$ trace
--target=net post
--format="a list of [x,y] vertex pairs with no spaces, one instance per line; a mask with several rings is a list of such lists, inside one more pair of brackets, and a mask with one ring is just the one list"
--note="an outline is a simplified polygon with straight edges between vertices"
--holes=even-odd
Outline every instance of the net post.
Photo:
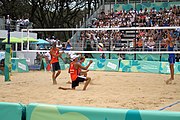
[[5,67],[4,72],[5,78],[5,82],[10,81],[10,76],[9,72],[11,67],[10,68],[11,59],[10,55],[11,57],[11,51],[10,36],[10,19],[9,15],[7,16],[8,20],[7,24],[8,30],[8,35],[7,33],[8,37],[7,35],[8,39],[8,43],[6,44],[5,57]]

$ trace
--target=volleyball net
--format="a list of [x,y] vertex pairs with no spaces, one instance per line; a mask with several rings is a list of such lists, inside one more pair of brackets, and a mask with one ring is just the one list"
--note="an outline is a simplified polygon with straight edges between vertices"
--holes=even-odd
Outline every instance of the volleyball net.
[[[166,51],[166,40],[168,36],[169,33],[175,45],[174,49],[179,52],[180,48],[180,41],[179,43],[180,28],[179,26],[173,27],[131,27],[109,28],[70,28],[48,29],[24,29],[23,28],[22,33],[26,31],[28,33],[26,37],[28,37],[30,32],[46,32],[51,33],[51,35],[56,32],[56,34],[55,38],[49,40],[50,44],[53,41],[57,42],[57,46],[65,50],[67,49],[66,46],[66,42],[62,42],[62,41],[58,36],[65,32],[72,33],[72,37],[69,38],[72,45],[71,50],[76,51],[99,51],[101,48],[101,51]],[[34,50],[37,48],[29,48],[33,45],[28,41],[25,47],[22,43],[21,50]],[[68,41],[68,37],[67,40],[63,40]]]
[[[27,31],[27,38],[31,32],[41,32],[56,33],[56,35],[63,33],[61,32],[66,32],[73,33],[71,38],[69,38],[72,46],[69,48],[67,48],[66,43],[62,43],[57,37],[48,41],[50,45],[40,44],[37,46],[47,46],[42,49],[40,48],[36,49],[37,44],[34,44],[28,41],[25,47],[22,43],[22,51],[18,53],[27,53],[35,53],[34,54],[38,52],[42,54],[46,53],[49,51],[52,42],[57,42],[57,46],[62,50],[64,50],[68,57],[68,53],[73,53],[82,54],[89,58],[93,58],[98,59],[102,58],[111,59],[144,60],[144,59],[160,61],[163,55],[167,56],[170,52],[176,54],[177,61],[179,60],[180,46],[180,26],[175,26],[173,27],[131,27],[109,28],[68,28],[46,29],[22,29],[22,33]],[[174,44],[174,51],[167,51],[167,47],[166,40],[171,39]],[[146,57],[150,55],[152,57]]]

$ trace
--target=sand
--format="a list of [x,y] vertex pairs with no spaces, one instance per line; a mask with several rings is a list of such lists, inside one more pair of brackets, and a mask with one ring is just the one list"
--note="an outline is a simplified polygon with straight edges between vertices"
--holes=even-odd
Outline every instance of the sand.
[[[168,85],[164,84],[164,80],[169,78],[169,75],[163,74],[139,73],[133,73],[113,72],[91,71],[87,74],[93,78],[92,83],[88,87],[86,91],[82,91],[83,85],[85,84],[81,84],[75,91],[70,90],[66,91],[57,89],[59,86],[70,87],[70,84],[65,83],[70,79],[67,70],[63,70],[61,74],[57,79],[58,85],[52,85],[51,72],[37,71],[31,71],[27,73],[12,73],[11,82],[4,82],[4,76],[0,75],[0,102],[19,102],[24,104],[33,103],[38,103],[55,104],[73,106],[87,106],[109,108],[124,108],[128,109],[151,110],[157,110],[175,102],[180,100],[180,75],[175,75],[176,84]],[[178,104],[166,109],[164,110],[175,111],[180,111],[180,105]]]

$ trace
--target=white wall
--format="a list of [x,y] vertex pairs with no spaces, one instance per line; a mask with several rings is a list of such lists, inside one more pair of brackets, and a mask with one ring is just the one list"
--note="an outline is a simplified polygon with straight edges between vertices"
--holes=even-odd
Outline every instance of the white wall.
[[[21,38],[22,37],[22,33],[20,32],[10,32],[10,36],[13,37]],[[0,38],[6,38],[7,36],[7,32],[9,31],[5,30],[0,30]],[[37,33],[29,33],[29,37],[31,37],[37,39]],[[23,32],[23,37],[27,37],[27,32]]]

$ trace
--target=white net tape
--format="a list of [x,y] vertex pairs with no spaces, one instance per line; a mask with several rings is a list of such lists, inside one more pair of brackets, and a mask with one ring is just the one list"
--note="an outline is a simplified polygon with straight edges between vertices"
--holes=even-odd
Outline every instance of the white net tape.
[[180,28],[180,26],[175,26],[173,27],[128,27],[114,28],[63,28],[49,29],[22,29],[22,33],[24,31],[98,31],[103,30],[101,31],[108,30],[146,30],[150,29],[150,30],[165,29],[176,29]]

